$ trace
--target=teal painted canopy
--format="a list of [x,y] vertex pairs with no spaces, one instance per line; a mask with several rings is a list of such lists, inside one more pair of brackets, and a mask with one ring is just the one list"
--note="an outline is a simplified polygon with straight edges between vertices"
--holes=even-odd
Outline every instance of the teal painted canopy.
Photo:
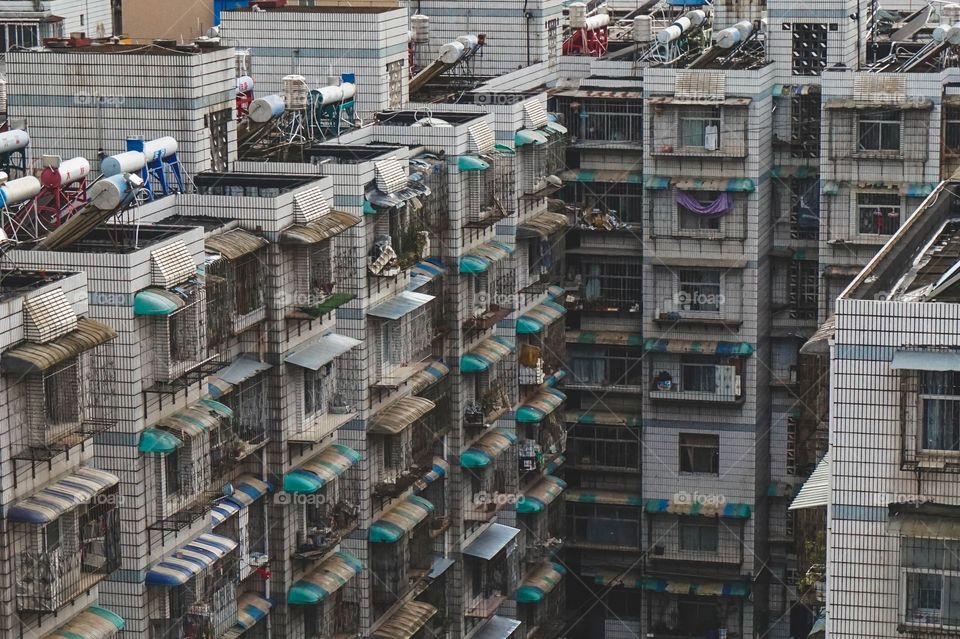
[[183,442],[178,438],[169,432],[155,428],[149,428],[144,430],[140,438],[138,449],[141,454],[167,454],[172,452],[183,446]]
[[494,364],[515,350],[515,345],[508,337],[496,336],[482,342],[472,351],[462,356],[460,362],[460,373],[477,373],[486,371]]
[[369,530],[369,542],[374,543],[394,543],[400,540],[404,534],[408,532],[434,512],[435,508],[432,503],[418,496],[410,496],[404,501],[400,502],[381,515],[379,519],[372,524]]
[[544,134],[537,131],[533,131],[528,129],[520,129],[515,135],[514,142],[517,147],[519,147],[531,144],[536,145],[541,145],[547,143],[548,139]]
[[516,421],[519,423],[539,423],[548,415],[552,413],[563,404],[567,397],[561,392],[553,388],[544,388],[538,392],[535,396],[518,408],[516,412]]
[[185,307],[185,301],[179,295],[163,289],[151,288],[138,292],[134,298],[134,315],[139,316],[167,316]]
[[473,156],[464,155],[458,158],[458,169],[460,172],[481,171],[485,171],[490,168],[490,164],[481,158]]

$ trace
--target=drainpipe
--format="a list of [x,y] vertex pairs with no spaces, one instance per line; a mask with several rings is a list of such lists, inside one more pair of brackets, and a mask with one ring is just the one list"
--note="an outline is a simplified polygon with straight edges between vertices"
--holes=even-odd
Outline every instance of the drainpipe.
[[526,63],[527,67],[531,66],[531,23],[533,16],[532,12],[527,10],[529,0],[525,0],[523,9],[526,22]]

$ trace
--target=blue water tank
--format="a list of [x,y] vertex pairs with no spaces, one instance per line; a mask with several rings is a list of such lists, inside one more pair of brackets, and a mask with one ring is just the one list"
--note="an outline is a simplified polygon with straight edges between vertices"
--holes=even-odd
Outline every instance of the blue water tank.
[[250,0],[214,0],[213,13],[213,25],[217,27],[220,23],[220,11],[242,8],[246,8],[250,6]]

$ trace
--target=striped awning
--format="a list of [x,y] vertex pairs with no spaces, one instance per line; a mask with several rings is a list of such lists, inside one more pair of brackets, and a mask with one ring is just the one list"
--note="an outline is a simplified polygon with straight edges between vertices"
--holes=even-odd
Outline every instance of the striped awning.
[[545,475],[533,487],[526,491],[522,497],[518,502],[516,511],[521,514],[542,512],[551,503],[564,491],[567,485],[564,481],[551,475]]
[[519,423],[538,423],[562,405],[567,398],[562,392],[553,388],[543,388],[531,399],[518,408],[516,412],[516,421]]
[[449,463],[441,457],[434,457],[431,469],[413,484],[414,490],[418,492],[425,490],[431,484],[446,476],[449,472]]
[[219,398],[231,392],[233,388],[233,385],[215,376],[209,376],[207,383],[207,393],[213,398]]
[[432,363],[424,369],[420,371],[410,378],[409,383],[411,389],[411,393],[415,395],[425,390],[445,377],[449,374],[449,369],[443,362],[437,361]]
[[686,498],[656,499],[647,500],[645,507],[646,512],[650,514],[669,514],[689,516],[719,517],[741,519],[748,519],[751,515],[751,506],[747,504],[730,503],[728,502],[720,503],[716,500],[698,501],[687,496]]
[[518,335],[523,334],[533,334],[540,333],[545,328],[562,317],[566,312],[566,308],[559,304],[553,301],[547,301],[535,307],[520,317],[516,323],[516,332]]
[[618,331],[566,331],[566,341],[569,343],[574,343],[594,345],[641,346],[644,342],[641,334],[637,333]]
[[614,570],[603,570],[593,577],[593,584],[604,586],[619,586],[636,589],[642,589],[654,592],[700,596],[747,596],[749,592],[749,585],[743,582],[694,582],[679,580],[668,580],[653,578],[645,578],[631,572],[624,573]]
[[[178,432],[187,437],[196,437],[215,429],[220,425],[220,421],[224,414],[224,411],[209,404],[198,401],[183,410],[160,420],[157,425]],[[228,411],[230,411],[229,407],[217,403]]]
[[459,267],[459,273],[475,274],[486,272],[492,263],[510,256],[513,252],[513,247],[498,241],[492,241],[470,251],[460,260]]
[[232,485],[233,492],[213,505],[211,512],[211,522],[214,527],[218,525],[244,508],[249,506],[272,490],[268,483],[251,475],[245,475],[238,478]]
[[47,636],[47,639],[108,639],[115,636],[119,631],[124,629],[125,623],[122,618],[108,609],[98,606],[90,606],[78,614],[65,624]]
[[548,297],[552,300],[555,300],[566,293],[566,289],[564,287],[557,285],[552,285],[548,287],[547,292]]
[[750,356],[754,351],[751,344],[744,342],[735,342],[663,339],[647,339],[644,343],[645,352],[683,354],[699,354],[740,357]]
[[217,253],[229,260],[234,260],[254,252],[268,244],[267,240],[240,229],[235,229],[219,234],[210,236],[205,239],[205,250],[210,253]]
[[289,493],[300,494],[313,494],[340,476],[361,459],[361,454],[346,445],[335,443],[326,448],[315,457],[285,475],[283,481],[283,490]]
[[663,176],[648,175],[643,177],[643,184],[645,189],[650,190],[663,190],[668,189],[670,185],[670,181],[669,177]]
[[78,318],[76,322],[76,328],[68,333],[45,343],[26,342],[3,352],[0,356],[0,370],[6,374],[21,375],[40,373],[105,343],[115,338],[117,334],[111,327],[90,319]]
[[409,269],[410,277],[410,282],[406,290],[415,290],[423,286],[446,273],[446,268],[440,261],[433,258],[417,263]]
[[367,431],[370,433],[392,435],[396,435],[424,416],[436,407],[435,403],[425,398],[414,396],[409,396],[400,399],[382,409],[370,419]]
[[205,569],[209,568],[237,547],[237,542],[223,536],[206,533],[199,536],[179,549],[169,557],[161,561],[147,572],[145,581],[147,585],[172,587],[182,585]]
[[565,494],[565,501],[570,502],[592,504],[621,505],[641,507],[645,504],[643,498],[639,495],[612,491],[581,489],[568,490]]
[[168,454],[178,449],[183,446],[183,441],[168,431],[156,428],[147,428],[141,434],[138,446],[138,451],[143,454]]
[[569,423],[574,423],[588,425],[620,426],[633,427],[642,427],[642,418],[638,415],[626,415],[607,412],[596,412],[590,411],[586,412],[572,411],[568,411],[565,415],[565,421]]
[[238,598],[237,603],[237,620],[233,627],[227,631],[227,637],[231,634],[238,634],[251,628],[267,616],[274,605],[273,600],[258,593],[245,593]]
[[507,337],[495,336],[482,342],[473,350],[460,358],[460,373],[477,373],[486,371],[493,365],[515,350],[515,343]]
[[506,430],[497,428],[489,431],[482,436],[460,456],[461,466],[465,468],[486,468],[502,453],[517,441],[517,436]]
[[294,583],[288,592],[287,603],[291,605],[314,605],[322,602],[345,585],[351,579],[362,571],[362,564],[358,558],[346,551],[339,551],[325,561],[316,569],[300,580]]
[[517,237],[522,239],[535,238],[547,239],[552,235],[568,227],[569,221],[566,215],[562,213],[557,213],[548,211],[534,217],[518,225],[517,230]]
[[425,520],[434,510],[433,504],[419,496],[409,496],[407,499],[398,503],[382,514],[380,518],[372,524],[369,530],[369,542],[374,543],[393,543],[401,539],[403,535],[409,532],[418,524]]
[[427,621],[437,614],[437,608],[427,603],[414,600],[406,603],[400,608],[384,623],[371,634],[372,639],[410,639],[425,625]]
[[7,512],[7,520],[13,522],[43,525],[50,523],[84,503],[88,503],[97,495],[119,483],[119,479],[111,473],[88,467],[81,467],[72,474],[66,476],[41,489],[32,495],[14,504]]
[[618,183],[643,184],[643,176],[641,171],[595,170],[575,169],[562,172],[559,176],[564,182],[607,183],[615,184]]
[[284,243],[301,244],[309,245],[317,243],[335,236],[360,222],[360,218],[342,211],[331,211],[313,221],[302,224],[293,224],[280,232],[280,241]]
[[515,600],[519,603],[536,603],[542,601],[559,583],[567,571],[561,564],[550,562],[543,562],[537,566],[521,584],[516,593]]
[[165,317],[185,307],[186,301],[182,296],[173,291],[157,288],[149,288],[136,293],[134,297],[134,316],[141,316]]

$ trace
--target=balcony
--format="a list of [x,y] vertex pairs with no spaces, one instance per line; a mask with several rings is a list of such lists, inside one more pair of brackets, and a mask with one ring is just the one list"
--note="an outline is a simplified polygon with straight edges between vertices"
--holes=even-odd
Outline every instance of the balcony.
[[359,517],[359,511],[356,505],[343,501],[339,501],[332,508],[330,513],[316,521],[304,532],[298,533],[297,538],[296,550],[291,557],[295,559],[310,562],[324,558],[328,553],[335,549],[342,539],[348,535],[356,528]]
[[502,320],[509,316],[513,309],[492,304],[490,307],[474,317],[468,319],[463,322],[463,330],[469,333],[476,333],[488,330],[496,326]]
[[491,593],[477,596],[465,605],[465,617],[480,618],[486,619],[493,616],[502,604],[507,600],[507,596],[499,591],[492,591]]

